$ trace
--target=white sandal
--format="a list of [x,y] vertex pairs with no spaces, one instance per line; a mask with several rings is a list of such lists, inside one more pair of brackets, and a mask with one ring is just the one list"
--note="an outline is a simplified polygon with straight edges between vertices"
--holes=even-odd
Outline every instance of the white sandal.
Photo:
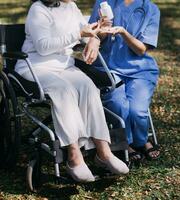
[[91,182],[95,181],[95,178],[92,173],[88,167],[85,163],[82,163],[82,164],[75,167],[70,167],[67,161],[66,166],[67,173],[76,181],[79,182]]
[[108,170],[112,173],[118,175],[123,174],[127,174],[129,171],[129,169],[126,164],[115,156],[113,155],[107,160],[104,161],[102,160],[96,155],[95,158],[95,160],[94,160],[97,166]]

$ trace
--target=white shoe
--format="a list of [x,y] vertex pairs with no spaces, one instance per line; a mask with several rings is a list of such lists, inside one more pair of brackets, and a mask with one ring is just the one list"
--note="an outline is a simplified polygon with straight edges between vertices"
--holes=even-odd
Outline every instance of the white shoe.
[[102,160],[96,155],[95,158],[95,160],[94,160],[97,166],[102,167],[100,168],[104,168],[108,170],[112,173],[118,175],[123,174],[127,174],[129,171],[129,169],[126,164],[115,156],[113,155],[107,160],[104,161]]
[[82,163],[82,164],[75,167],[70,167],[67,161],[66,166],[67,173],[76,181],[79,182],[91,182],[95,181],[95,178],[92,173],[88,167],[85,163]]

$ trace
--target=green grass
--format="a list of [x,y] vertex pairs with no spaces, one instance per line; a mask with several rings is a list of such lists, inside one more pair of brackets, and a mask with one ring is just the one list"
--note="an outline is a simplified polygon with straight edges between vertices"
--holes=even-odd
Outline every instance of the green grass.
[[[68,185],[56,185],[50,179],[48,183],[44,184],[41,190],[36,194],[30,194],[26,191],[25,172],[28,158],[26,150],[22,146],[22,151],[18,165],[14,172],[10,172],[0,171],[0,200],[22,200],[29,199],[27,200],[65,199],[78,200],[91,199],[112,200],[110,199],[119,200],[180,200],[180,161],[179,157],[180,151],[180,81],[180,71],[179,67],[180,55],[180,9],[179,5],[180,1],[176,0],[156,0],[156,1],[161,9],[161,23],[159,43],[158,49],[151,53],[157,60],[160,67],[161,73],[158,86],[154,96],[151,108],[158,138],[161,148],[161,157],[158,161],[152,162],[146,162],[139,168],[133,168],[128,176],[115,179],[108,179],[93,183],[88,184]],[[6,1],[0,0],[0,17],[3,21],[15,23],[18,22],[23,22],[27,7],[26,0],[8,1],[8,6],[6,6]],[[23,122],[23,132],[27,133],[33,125],[29,121]],[[90,11],[86,9],[92,6],[87,4],[81,1],[81,8],[85,8],[85,13]],[[14,2],[18,2],[18,4],[12,3]]]
[[[30,0],[8,0],[10,1],[4,0],[0,0],[0,22],[11,23],[21,23],[25,21],[26,14],[30,4]],[[83,9],[83,13],[85,14],[89,14],[92,8],[94,0],[90,0],[87,4],[87,1],[83,0],[78,0],[78,4],[79,8]]]

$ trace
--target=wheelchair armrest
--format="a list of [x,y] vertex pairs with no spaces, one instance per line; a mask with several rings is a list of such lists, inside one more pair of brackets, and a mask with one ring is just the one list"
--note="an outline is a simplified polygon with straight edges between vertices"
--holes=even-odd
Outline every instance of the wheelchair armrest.
[[41,103],[42,102],[46,99],[45,97],[45,93],[44,92],[41,84],[38,77],[35,72],[32,66],[31,61],[27,58],[25,59],[23,60],[25,60],[30,71],[34,80],[37,84],[39,89],[40,94],[40,98],[37,102]]
[[28,55],[26,53],[22,52],[6,52],[4,53],[3,53],[2,57],[8,59],[14,59],[12,60],[16,59],[15,60],[21,59],[25,60],[24,59],[28,58]]
[[33,69],[32,65],[29,59],[28,60],[28,55],[26,53],[22,52],[6,52],[2,54],[2,57],[6,59],[15,60],[19,60],[17,59],[24,60],[26,62],[29,69],[35,82],[37,83],[40,95],[40,97],[38,101],[39,102],[41,102],[45,100],[45,95],[43,89],[39,80],[34,70]]
[[[109,77],[105,71],[101,71],[96,68],[92,65],[89,65],[87,64],[83,61],[81,59],[75,58],[75,66],[77,67],[87,75],[94,83],[100,90],[101,88],[102,93],[104,93],[108,90],[106,89],[112,86],[112,83]],[[117,88],[124,84],[124,83],[121,79],[121,81],[115,84],[115,88]],[[112,75],[113,77],[113,74]]]

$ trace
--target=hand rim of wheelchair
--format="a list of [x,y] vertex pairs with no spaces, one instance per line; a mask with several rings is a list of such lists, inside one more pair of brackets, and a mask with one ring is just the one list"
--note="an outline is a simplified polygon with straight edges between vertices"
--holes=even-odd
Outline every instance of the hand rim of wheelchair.
[[19,111],[16,97],[13,89],[8,79],[4,73],[5,72],[1,72],[0,75],[1,86],[0,89],[0,98],[1,96],[0,103],[0,124],[1,130],[3,130],[0,135],[1,142],[0,145],[1,155],[0,164],[0,168],[5,168],[9,169],[14,167],[16,164],[18,156],[18,152],[20,144],[21,125],[21,121],[19,116],[18,118],[19,112]]

